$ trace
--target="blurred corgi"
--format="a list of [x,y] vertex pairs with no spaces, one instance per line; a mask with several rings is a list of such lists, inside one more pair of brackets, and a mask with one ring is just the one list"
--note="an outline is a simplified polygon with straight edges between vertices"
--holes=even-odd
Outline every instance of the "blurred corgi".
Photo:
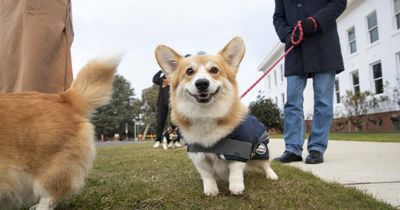
[[180,136],[178,127],[168,127],[167,131],[164,134],[165,137],[168,143],[168,148],[180,148],[183,146],[180,143]]
[[236,75],[245,52],[245,47],[241,38],[235,37],[216,55],[207,54],[183,57],[172,49],[164,45],[158,46],[155,53],[157,61],[169,79],[171,84],[170,97],[172,121],[179,127],[188,146],[188,154],[201,176],[203,182],[204,192],[207,196],[216,196],[219,192],[216,180],[220,179],[229,181],[229,189],[232,194],[238,195],[244,191],[243,172],[247,164],[261,167],[265,172],[267,178],[274,180],[278,178],[274,171],[270,168],[269,155],[267,144],[269,140],[266,128],[252,116],[247,114],[247,108],[241,103],[237,86]]
[[107,103],[112,93],[112,85],[119,59],[112,59],[104,60],[98,59],[90,62],[81,70],[76,79],[67,91],[57,94],[47,94],[35,92],[28,92],[5,94],[0,94],[0,209],[8,209],[30,204],[39,200],[39,203],[30,209],[45,210],[53,209],[59,201],[67,195],[78,190],[84,183],[84,179],[92,165],[95,156],[94,133],[94,127],[89,120],[95,109]]

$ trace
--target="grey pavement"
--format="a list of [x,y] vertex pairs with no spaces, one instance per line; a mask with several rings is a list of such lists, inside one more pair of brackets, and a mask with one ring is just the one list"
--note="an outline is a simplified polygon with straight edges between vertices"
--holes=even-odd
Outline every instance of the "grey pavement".
[[[312,173],[324,180],[330,182],[336,182],[346,186],[352,186],[370,194],[379,200],[386,202],[397,208],[400,208],[400,143],[354,142],[356,141],[334,141],[330,140],[328,148],[324,156],[325,162],[322,164],[310,165],[303,162],[295,162],[287,165],[293,166]],[[280,139],[272,139],[269,146],[272,158],[276,157],[282,154],[284,150],[284,141]],[[308,153],[306,149],[307,142],[304,143],[303,161]]]

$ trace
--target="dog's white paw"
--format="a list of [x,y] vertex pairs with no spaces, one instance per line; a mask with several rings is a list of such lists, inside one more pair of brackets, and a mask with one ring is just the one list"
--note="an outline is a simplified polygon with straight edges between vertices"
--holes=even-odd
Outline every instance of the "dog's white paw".
[[29,210],[36,210],[38,206],[38,204],[35,205],[29,208]]
[[218,195],[219,191],[218,187],[205,187],[204,190],[204,194],[207,196],[214,196]]
[[239,195],[243,193],[244,189],[245,189],[244,184],[243,182],[240,182],[236,183],[230,183],[229,185],[229,189],[231,193],[235,195]]
[[30,207],[29,210],[53,210],[54,208],[48,205],[43,205],[37,204],[37,205]]
[[278,177],[276,173],[270,168],[269,167],[266,171],[266,175],[267,179],[276,180],[278,179]]
[[207,196],[214,196],[218,195],[219,191],[218,187],[215,181],[216,180],[211,180],[207,181],[204,181],[203,184],[204,190],[204,194]]

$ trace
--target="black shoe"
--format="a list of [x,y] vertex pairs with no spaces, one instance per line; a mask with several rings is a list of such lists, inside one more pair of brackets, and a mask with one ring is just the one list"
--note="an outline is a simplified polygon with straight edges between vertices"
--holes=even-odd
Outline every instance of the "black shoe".
[[274,159],[274,160],[278,161],[282,163],[288,163],[298,161],[302,161],[302,157],[295,154],[291,152],[287,151],[285,151],[282,155]]
[[324,161],[323,154],[321,152],[312,150],[306,158],[305,163],[308,164],[316,164],[323,163]]

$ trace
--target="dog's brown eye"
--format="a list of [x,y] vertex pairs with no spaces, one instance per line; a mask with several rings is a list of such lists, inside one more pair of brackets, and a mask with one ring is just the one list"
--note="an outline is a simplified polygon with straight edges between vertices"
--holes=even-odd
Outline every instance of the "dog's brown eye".
[[209,71],[210,73],[215,74],[219,72],[219,69],[215,67],[212,67]]
[[188,68],[186,71],[186,73],[189,77],[190,76],[194,74],[194,70],[192,68]]

